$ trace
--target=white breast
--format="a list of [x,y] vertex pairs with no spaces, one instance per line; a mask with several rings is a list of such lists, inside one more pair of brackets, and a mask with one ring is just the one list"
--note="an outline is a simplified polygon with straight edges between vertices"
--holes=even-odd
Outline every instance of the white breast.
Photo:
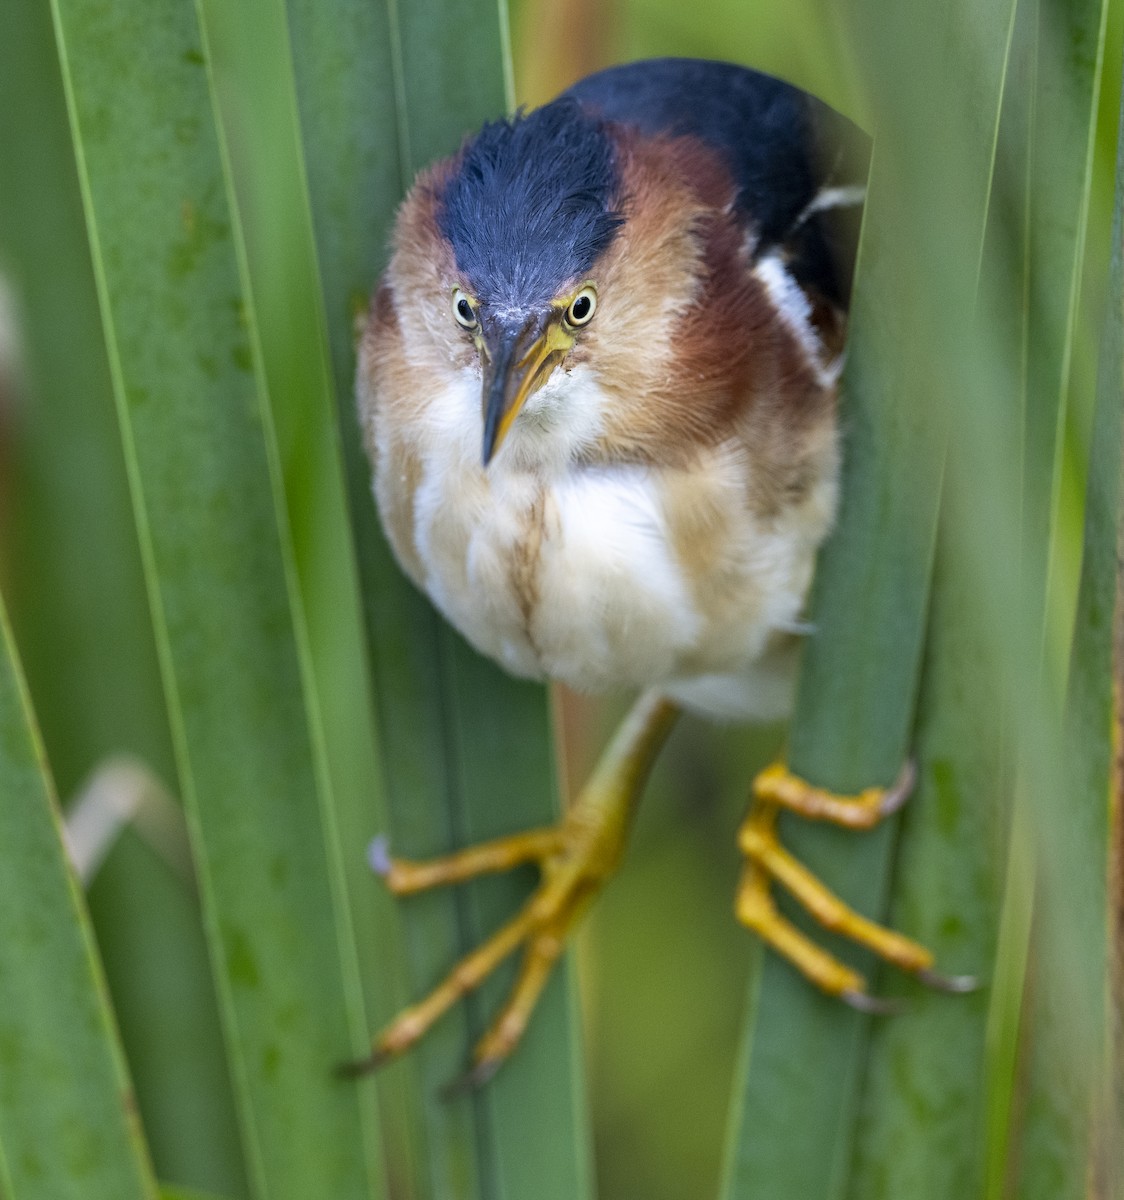
[[[543,388],[486,471],[480,465],[479,382],[470,376],[429,405],[425,435],[417,441],[422,470],[413,498],[414,544],[426,591],[440,610],[477,648],[520,676],[559,679],[583,691],[659,685],[686,705],[720,716],[766,716],[782,712],[789,698],[790,662],[774,652],[798,617],[811,573],[814,544],[774,525],[766,528],[748,512],[744,468],[719,452],[696,468],[722,508],[724,539],[715,548],[712,580],[676,552],[666,472],[643,466],[578,466],[558,445],[595,437],[599,399],[587,378],[560,398]],[[568,424],[561,432],[553,413],[567,413]]]

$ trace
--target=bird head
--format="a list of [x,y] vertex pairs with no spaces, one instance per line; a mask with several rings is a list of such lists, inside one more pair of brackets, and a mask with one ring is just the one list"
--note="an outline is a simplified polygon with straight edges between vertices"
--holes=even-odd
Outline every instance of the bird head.
[[[458,457],[490,466],[507,443],[504,462],[517,468],[567,466],[575,462],[681,464],[752,424],[755,444],[790,447],[792,431],[833,404],[834,377],[824,364],[836,350],[832,320],[841,305],[819,299],[800,237],[819,228],[810,169],[779,171],[773,188],[751,188],[737,165],[754,154],[729,130],[694,129],[686,118],[656,122],[655,128],[613,118],[582,98],[567,95],[533,112],[487,124],[454,155],[422,171],[398,212],[393,258],[376,295],[361,357],[369,449],[376,459],[379,435],[419,453],[437,425],[454,431]],[[802,129],[798,111],[784,128]],[[381,435],[372,422],[382,406]]]
[[479,364],[481,382],[482,456],[485,467],[498,451],[527,402],[568,358],[596,317],[599,303],[598,265],[622,224],[620,181],[614,144],[604,125],[572,99],[562,99],[525,116],[488,124],[455,155],[421,178],[405,202],[399,220],[399,249],[408,292],[426,291],[430,325],[444,321],[440,341],[451,344],[451,359],[462,361],[467,347]]
[[550,376],[572,349],[581,329],[593,319],[597,303],[597,286],[592,280],[584,283],[573,295],[564,294],[547,302],[520,308],[488,307],[458,287],[453,290],[452,306],[456,321],[471,335],[482,364],[483,463],[487,467],[528,399]]

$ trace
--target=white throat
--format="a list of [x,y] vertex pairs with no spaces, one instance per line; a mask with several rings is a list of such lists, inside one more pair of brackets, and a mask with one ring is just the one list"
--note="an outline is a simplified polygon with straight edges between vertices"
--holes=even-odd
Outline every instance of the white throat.
[[[606,398],[591,369],[583,364],[567,370],[564,364],[555,369],[545,384],[529,397],[487,469],[488,473],[529,472],[553,478],[564,474],[576,460],[586,457],[603,433]],[[445,437],[454,441],[464,462],[480,463],[482,442],[481,381],[479,370],[465,369],[456,385],[436,397],[429,416]]]

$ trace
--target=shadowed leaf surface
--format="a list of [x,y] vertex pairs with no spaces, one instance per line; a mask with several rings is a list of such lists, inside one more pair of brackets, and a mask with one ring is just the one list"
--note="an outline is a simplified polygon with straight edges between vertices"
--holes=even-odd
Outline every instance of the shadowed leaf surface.
[[[843,410],[844,446],[843,500],[838,529],[820,554],[811,614],[817,630],[806,648],[792,732],[790,764],[810,780],[845,792],[893,780],[907,755],[919,672],[945,442],[947,411],[934,365],[953,353],[975,301],[1011,8],[1004,2],[917,14],[870,4],[853,9],[855,45],[861,45],[875,123],[875,146],[853,302]],[[726,1192],[728,1199],[765,1193],[839,1198],[847,1193],[871,1021],[811,989],[788,965],[766,955],[747,1032],[744,1094],[735,1110]],[[860,913],[886,913],[896,820],[892,818],[867,835],[782,821],[790,848]],[[961,71],[971,62],[962,92],[939,116],[925,101],[955,62]],[[948,122],[960,136],[949,140],[936,126]]]
[[0,910],[4,915],[4,935],[0,940],[0,1191],[10,1200],[155,1200],[156,1186],[140,1132],[130,1088],[84,906],[63,849],[60,818],[15,652],[6,612],[0,600]]
[[63,2],[58,5],[58,28],[114,382],[184,795],[192,827],[252,1186],[256,1196],[373,1196],[381,1193],[370,1118],[357,1093],[332,1079],[331,1064],[354,1053],[362,1027],[332,842],[317,805],[328,797],[327,772],[307,704],[304,629],[293,618],[288,530],[279,520],[277,461],[253,315],[243,281],[238,227],[230,209],[201,36],[193,7],[169,0],[158,9]]
[[[383,743],[392,848],[405,856],[422,856],[549,821],[556,814],[547,699],[542,689],[515,682],[468,650],[403,578],[375,524],[367,464],[359,448],[352,392],[354,299],[368,295],[383,264],[391,214],[415,170],[455,147],[479,123],[506,111],[505,52],[500,8],[488,2],[450,8],[429,2],[399,8],[384,27],[369,10],[357,16],[364,52],[351,54],[350,36],[318,8],[290,0],[298,92],[309,157],[309,182],[325,296]],[[440,1023],[401,1070],[421,1073],[414,1094],[427,1194],[581,1197],[591,1185],[573,1003],[567,987],[567,967],[556,972],[520,1049],[485,1091],[446,1103],[437,1097],[441,1087],[465,1068],[470,1047],[511,977],[506,972]],[[407,998],[416,998],[512,911],[528,892],[526,875],[474,884],[465,895],[425,894],[400,903],[406,934]],[[348,130],[328,118],[348,101],[352,112],[385,103],[392,94],[398,100],[397,124],[365,123],[357,155]]]
[[[9,594],[13,622],[52,773],[65,806],[107,757],[128,752],[165,780],[174,780],[175,770],[130,499],[49,6],[19,4],[0,13],[0,105],[8,115],[0,125],[0,264],[15,294],[26,373],[16,424]],[[153,852],[127,833],[99,870],[87,899],[157,1173],[244,1197],[246,1190],[228,1074],[197,900]]]

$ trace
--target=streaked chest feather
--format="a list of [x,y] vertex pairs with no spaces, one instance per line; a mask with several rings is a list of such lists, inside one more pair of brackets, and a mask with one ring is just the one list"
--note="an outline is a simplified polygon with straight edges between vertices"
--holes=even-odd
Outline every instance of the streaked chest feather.
[[662,469],[638,465],[576,466],[573,451],[596,438],[602,400],[590,378],[561,382],[558,396],[544,388],[486,473],[479,464],[479,384],[470,378],[434,398],[411,444],[379,439],[377,489],[385,523],[400,558],[448,619],[481,650],[518,675],[561,679],[585,691],[658,684],[745,671],[775,636],[797,620],[811,573],[813,553],[831,518],[834,474],[799,508],[766,520],[750,510],[746,457],[731,446],[713,448],[690,467]]

